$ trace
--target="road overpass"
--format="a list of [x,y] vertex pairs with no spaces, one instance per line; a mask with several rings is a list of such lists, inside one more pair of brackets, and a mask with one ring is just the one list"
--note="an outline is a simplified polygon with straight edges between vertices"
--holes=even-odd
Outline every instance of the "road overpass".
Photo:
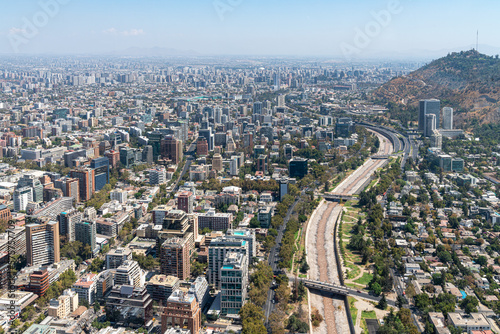
[[[350,296],[357,297],[376,302],[380,302],[381,296],[375,296],[366,292],[363,292],[359,290],[355,290],[347,287],[320,281],[301,278],[289,277],[290,281],[296,281],[303,282],[304,286],[311,290],[315,290],[344,296]],[[387,299],[388,305],[396,306],[394,301],[388,300]]]

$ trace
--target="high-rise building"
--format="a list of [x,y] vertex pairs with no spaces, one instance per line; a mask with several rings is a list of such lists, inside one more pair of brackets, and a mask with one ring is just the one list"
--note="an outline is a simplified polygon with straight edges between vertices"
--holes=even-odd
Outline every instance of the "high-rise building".
[[161,333],[165,333],[169,328],[174,327],[186,328],[189,329],[190,333],[199,333],[201,328],[201,309],[195,295],[187,293],[180,289],[176,289],[168,299],[161,318],[161,324],[162,326]]
[[148,282],[146,287],[149,294],[151,295],[152,299],[158,302],[162,302],[164,306],[170,296],[175,290],[179,288],[180,282],[179,278],[174,276],[158,275],[154,275]]
[[183,191],[178,194],[177,200],[178,204],[177,208],[189,214],[193,213],[194,197],[193,193],[189,191]]
[[287,160],[291,160],[293,157],[293,146],[289,144],[285,144],[284,147],[284,153],[285,157]]
[[59,223],[53,221],[41,224],[32,224],[26,225],[26,250],[27,264],[28,266],[47,265],[59,262],[60,258]]
[[25,174],[19,179],[18,183],[17,188],[21,189],[22,188],[29,187],[33,189],[33,197],[32,201],[38,203],[42,202],[43,200],[43,186],[37,177],[33,174]]
[[226,254],[222,267],[220,269],[221,291],[221,313],[226,315],[229,314],[238,314],[238,313],[245,302],[247,294],[248,278],[248,259],[245,254],[230,252]]
[[120,153],[117,151],[111,150],[107,152],[104,155],[108,158],[111,168],[116,168],[118,165],[119,160],[120,162]]
[[437,130],[434,130],[430,138],[431,140],[431,148],[436,148],[441,149],[442,147],[442,137],[441,133]]
[[106,296],[111,289],[114,285],[114,272],[110,270],[104,270],[98,274],[98,277],[96,281],[96,300],[100,302],[100,303],[104,301]]
[[289,163],[289,173],[290,177],[295,178],[302,178],[308,174],[308,160],[303,158],[293,158]]
[[223,162],[222,157],[219,153],[215,153],[212,160],[212,168],[217,171],[222,171],[223,169]]
[[106,313],[115,316],[114,320],[117,325],[126,326],[133,324],[137,327],[146,325],[149,321],[153,319],[153,300],[145,287],[136,287],[129,285],[115,285],[106,298]]
[[419,131],[425,131],[426,123],[426,115],[430,114],[434,114],[436,116],[435,123],[435,127],[439,129],[440,123],[440,101],[436,99],[432,99],[428,100],[421,100],[419,103],[419,118],[418,127]]
[[255,102],[253,105],[253,114],[256,115],[261,115],[262,113],[262,109],[263,105],[262,102]]
[[237,239],[229,237],[218,237],[211,241],[208,247],[208,268],[207,273],[209,284],[216,287],[220,290],[220,269],[222,266],[227,253],[231,252],[235,252],[244,254],[249,258],[249,243],[245,240]]
[[267,174],[268,170],[268,159],[267,155],[260,155],[257,160],[257,171],[261,171],[262,172],[265,174]]
[[28,203],[33,201],[33,188],[29,187],[24,187],[22,188],[18,188],[14,190],[13,198],[14,210],[15,212],[24,211],[25,211],[28,204]]
[[80,196],[79,179],[75,178],[69,178],[65,177],[63,178],[59,178],[54,181],[54,186],[57,188],[62,190],[64,196],[69,197],[73,197],[73,198],[76,203],[80,201]]
[[424,136],[426,137],[430,137],[436,129],[436,117],[435,115],[431,113],[432,114],[427,114],[425,117],[425,121]]
[[84,221],[80,221],[75,224],[75,240],[81,242],[84,246],[89,244],[93,253],[96,249],[96,236],[97,232],[96,227],[96,222]]
[[285,107],[286,103],[285,105],[286,96],[282,94],[281,94],[277,96],[277,105],[279,108],[284,107]]
[[59,231],[61,236],[66,236],[66,240],[70,242],[75,241],[75,225],[83,219],[83,214],[76,210],[71,210],[73,211],[61,212],[59,216]]
[[95,191],[99,191],[100,190],[108,183],[109,183],[109,159],[105,157],[100,157],[102,158],[93,159],[91,162],[91,168],[94,169],[94,177]]
[[200,306],[203,310],[210,296],[209,293],[209,286],[207,281],[205,277],[201,276],[199,276],[194,280],[196,281],[192,282],[190,287],[188,291],[188,294],[195,295],[196,299]]
[[167,214],[172,208],[172,207],[164,205],[160,205],[158,206],[152,210],[152,221],[154,225],[162,225],[164,219]]
[[152,145],[145,145],[142,154],[142,161],[146,163],[151,165],[154,162],[153,149]]
[[279,180],[279,200],[282,201],[283,201],[284,197],[288,194],[288,182],[289,182],[288,178],[284,177]]
[[232,214],[228,213],[216,213],[214,209],[209,209],[208,212],[204,213],[197,214],[198,220],[198,227],[201,229],[208,228],[213,231],[225,231],[231,228],[233,219]]
[[135,164],[137,156],[136,155],[136,150],[132,148],[128,147],[120,147],[119,155],[121,164],[126,168],[129,168]]
[[48,314],[49,316],[62,319],[66,317],[77,309],[79,304],[78,299],[78,294],[70,289],[64,291],[62,296],[60,296],[56,299],[52,299],[49,301]]
[[448,130],[454,129],[453,128],[453,112],[454,112],[453,108],[448,107],[444,107],[442,111],[443,111],[443,129]]
[[141,270],[138,263],[132,260],[126,260],[116,269],[114,281],[115,285],[131,285],[136,287],[140,287],[144,286],[144,278]]
[[234,156],[232,156],[230,162],[230,175],[233,176],[238,176],[239,172],[239,168],[238,157]]
[[161,141],[162,155],[171,160],[173,164],[179,164],[183,158],[183,154],[182,141],[177,139],[173,136],[167,136]]
[[175,276],[182,280],[189,278],[190,274],[190,252],[188,243],[186,239],[177,237],[176,237],[165,240],[161,246],[160,253],[161,251],[160,262],[160,270],[161,274]]
[[115,269],[121,266],[121,264],[128,260],[132,260],[132,251],[128,248],[116,248],[118,249],[113,249],[109,251],[106,255],[106,269]]
[[78,179],[79,187],[79,201],[84,202],[90,200],[92,196],[95,191],[94,176],[94,170],[90,168],[82,168],[75,169],[70,171],[70,177]]
[[339,137],[349,137],[354,129],[354,124],[351,118],[347,117],[342,117],[337,119],[336,128],[336,136]]
[[214,148],[214,135],[211,128],[207,128],[209,129],[203,129],[199,130],[199,138],[202,137],[206,139],[208,146],[208,151],[212,151]]
[[34,272],[30,274],[30,281],[27,290],[36,294],[39,296],[44,296],[50,285],[49,274],[48,269],[44,268],[40,270],[35,270]]
[[161,166],[157,166],[159,167],[154,168],[149,171],[149,183],[152,185],[158,185],[166,183],[167,179],[166,178],[166,172],[165,167]]
[[204,137],[199,137],[196,144],[197,146],[196,150],[196,154],[199,156],[207,156],[208,154],[208,143],[206,138]]
[[231,237],[230,238],[243,240],[247,242],[249,251],[248,256],[249,263],[251,263],[253,258],[257,256],[257,249],[256,234],[254,229],[231,229],[226,232],[227,237]]

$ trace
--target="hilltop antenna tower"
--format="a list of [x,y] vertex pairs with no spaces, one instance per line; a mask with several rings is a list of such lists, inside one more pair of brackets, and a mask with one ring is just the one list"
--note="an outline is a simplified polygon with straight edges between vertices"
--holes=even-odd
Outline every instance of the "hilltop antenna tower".
[[476,52],[478,52],[478,38],[479,34],[477,29],[476,43]]

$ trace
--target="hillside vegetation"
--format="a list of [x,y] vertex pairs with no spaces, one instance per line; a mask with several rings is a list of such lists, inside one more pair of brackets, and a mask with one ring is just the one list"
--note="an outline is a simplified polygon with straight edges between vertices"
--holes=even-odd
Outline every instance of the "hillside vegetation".
[[373,92],[375,99],[415,107],[420,99],[436,98],[442,100],[442,106],[450,106],[456,108],[455,121],[457,125],[466,127],[478,124],[496,123],[500,121],[500,60],[497,56],[491,57],[472,50],[449,54],[445,57],[436,60],[406,76],[396,77]]

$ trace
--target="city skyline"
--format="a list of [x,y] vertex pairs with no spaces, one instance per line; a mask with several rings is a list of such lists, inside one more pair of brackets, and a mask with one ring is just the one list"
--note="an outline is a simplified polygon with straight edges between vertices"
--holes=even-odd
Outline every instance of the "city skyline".
[[306,4],[295,1],[254,2],[229,0],[197,1],[193,4],[152,1],[140,2],[135,1],[79,2],[75,0],[44,0],[25,3],[21,6],[17,3],[8,3],[3,6],[5,15],[0,25],[0,54],[22,53],[33,54],[90,54],[139,55],[152,53],[152,48],[170,49],[159,52],[168,55],[208,55],[326,56],[358,59],[391,57],[395,58],[420,57],[425,58],[451,51],[458,51],[475,46],[477,30],[479,34],[480,51],[491,54],[500,51],[500,41],[494,33],[494,13],[499,4],[489,0],[472,3],[444,1],[437,4],[429,1],[416,2],[400,0],[344,3],[321,1]]

